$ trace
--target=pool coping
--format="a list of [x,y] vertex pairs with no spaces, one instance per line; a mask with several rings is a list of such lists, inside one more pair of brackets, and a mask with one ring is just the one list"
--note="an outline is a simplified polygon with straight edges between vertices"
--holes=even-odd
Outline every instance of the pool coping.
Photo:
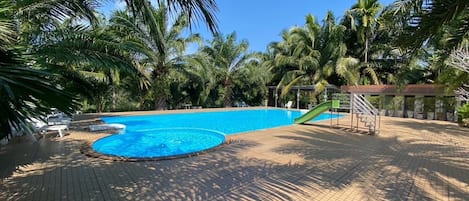
[[[190,153],[177,155],[173,156],[155,157],[128,157],[106,154],[101,153],[96,151],[92,148],[93,143],[101,138],[95,140],[91,142],[87,142],[83,143],[80,147],[80,153],[81,153],[89,157],[107,160],[115,161],[134,162],[157,161],[185,158],[201,155],[210,152],[220,149],[224,146],[231,144],[233,140],[230,138],[234,136],[246,134],[253,132],[257,132],[262,131],[269,129],[273,129],[291,126],[296,125],[294,124],[290,125],[287,125],[276,127],[257,130],[251,131],[242,132],[234,134],[225,134],[225,140],[220,144],[214,147],[199,151]],[[203,112],[214,112],[227,111],[248,110],[271,109],[285,110],[296,111],[302,111],[295,109],[277,108],[273,107],[264,107],[251,107],[229,108],[210,108],[202,109],[180,110],[156,111],[141,111],[114,113],[101,113],[94,117],[99,119],[99,121],[104,122],[101,118],[105,117],[128,116],[144,116],[149,115],[172,114],[190,113]],[[318,122],[325,121],[323,120],[319,120]]]
[[80,147],[80,153],[81,153],[88,157],[114,161],[133,162],[157,161],[177,159],[190,157],[197,156],[217,150],[224,146],[232,143],[232,142],[231,138],[225,138],[225,140],[220,144],[214,147],[199,151],[190,153],[170,156],[156,157],[128,157],[112,155],[100,153],[96,151],[92,148],[92,144],[95,142],[87,142],[83,143]]

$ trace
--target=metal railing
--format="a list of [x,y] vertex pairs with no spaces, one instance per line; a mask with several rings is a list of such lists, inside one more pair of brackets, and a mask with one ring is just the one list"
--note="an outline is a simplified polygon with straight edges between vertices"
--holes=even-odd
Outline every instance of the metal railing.
[[379,133],[379,112],[363,95],[353,94],[352,95],[352,109],[351,107],[352,113],[358,114],[357,115],[357,116],[361,122],[362,122],[366,125],[365,126],[369,128],[370,133],[375,134]]

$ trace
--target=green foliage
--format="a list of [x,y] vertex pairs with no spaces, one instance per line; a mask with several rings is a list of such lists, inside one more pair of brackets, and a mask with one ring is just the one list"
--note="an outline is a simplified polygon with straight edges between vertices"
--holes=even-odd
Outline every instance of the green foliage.
[[458,113],[462,119],[468,119],[469,117],[469,103],[467,103],[465,104],[458,109]]
[[278,87],[282,87],[281,97],[285,97],[290,90],[292,86],[304,84],[316,86],[315,96],[319,95],[326,87],[330,81],[335,84],[340,83],[338,79],[328,79],[334,76],[338,72],[345,72],[348,70],[336,70],[342,62],[346,52],[346,47],[343,42],[344,26],[335,24],[335,18],[330,11],[325,17],[323,26],[320,25],[312,15],[307,15],[304,27],[294,27],[287,31],[283,32],[283,42],[273,43],[270,46],[271,61],[266,61],[265,65],[268,65],[274,75],[275,83]]
[[371,104],[377,108],[383,108],[381,107],[382,101],[383,101],[381,96],[366,96],[366,98]]
[[55,74],[43,70],[48,68],[48,64],[41,62],[42,55],[36,52],[35,48],[39,45],[45,44],[42,35],[49,30],[59,28],[55,22],[78,17],[84,17],[91,21],[93,20],[92,11],[92,5],[96,1],[12,1],[0,0],[0,39],[0,87],[0,139],[7,136],[11,136],[13,130],[30,130],[29,121],[33,118],[42,119],[50,110],[49,108],[54,107],[64,112],[69,113],[73,112],[77,106],[76,97],[65,91],[59,84],[55,78]]
[[381,11],[381,6],[377,0],[358,0],[357,4],[353,6],[351,10],[347,11],[346,15],[350,19],[350,23],[352,30],[357,30],[358,41],[364,45],[364,62],[368,64],[368,55],[369,41],[373,33],[378,22],[377,15]]
[[433,97],[424,97],[424,111],[429,112],[434,112],[435,110],[435,98]]
[[[218,10],[215,0],[166,0],[157,2],[166,2],[169,7],[167,8],[174,12],[180,12],[177,14],[187,15],[189,21],[199,20],[203,20],[212,33],[217,33],[218,31],[215,14]],[[146,25],[147,24],[153,24],[149,21],[154,21],[154,17],[152,11],[151,12],[152,7],[151,2],[147,0],[125,0],[130,10],[136,15],[141,15]],[[149,32],[153,35],[158,34],[158,30],[155,26],[151,25]]]
[[[212,103],[217,106],[232,107],[232,99],[243,98],[238,96],[233,91],[237,83],[239,88],[244,88],[251,81],[255,82],[255,79],[263,79],[263,76],[254,68],[248,68],[249,65],[253,65],[253,61],[258,66],[256,57],[257,55],[248,53],[248,42],[244,40],[238,42],[236,36],[235,31],[227,36],[217,35],[210,41],[208,45],[201,47],[197,53],[193,55],[191,60],[197,62],[193,63],[195,68],[202,69],[208,69],[209,75],[213,78],[208,78],[204,75],[200,76],[209,86],[203,90],[205,91],[202,95],[215,98]],[[208,100],[212,99],[203,97],[200,99]],[[208,72],[200,72],[204,74]],[[263,84],[262,88],[266,88]],[[245,102],[249,100],[241,100]]]

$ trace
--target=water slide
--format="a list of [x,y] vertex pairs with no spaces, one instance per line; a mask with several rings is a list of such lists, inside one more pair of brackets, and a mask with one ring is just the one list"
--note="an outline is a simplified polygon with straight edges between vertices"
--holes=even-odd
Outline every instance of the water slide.
[[316,106],[309,111],[303,115],[299,117],[294,120],[294,123],[298,124],[302,124],[314,118],[320,114],[332,108],[332,101],[327,101],[325,102],[320,104]]

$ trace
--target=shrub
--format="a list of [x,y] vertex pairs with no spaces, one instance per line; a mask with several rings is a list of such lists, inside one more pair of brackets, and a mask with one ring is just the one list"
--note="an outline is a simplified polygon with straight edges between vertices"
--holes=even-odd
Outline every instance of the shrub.
[[[459,118],[458,118],[461,123],[465,122],[469,119],[469,102],[468,102],[458,109],[458,114]],[[469,125],[465,125],[465,126],[469,126]],[[465,120],[466,118],[466,121]]]

